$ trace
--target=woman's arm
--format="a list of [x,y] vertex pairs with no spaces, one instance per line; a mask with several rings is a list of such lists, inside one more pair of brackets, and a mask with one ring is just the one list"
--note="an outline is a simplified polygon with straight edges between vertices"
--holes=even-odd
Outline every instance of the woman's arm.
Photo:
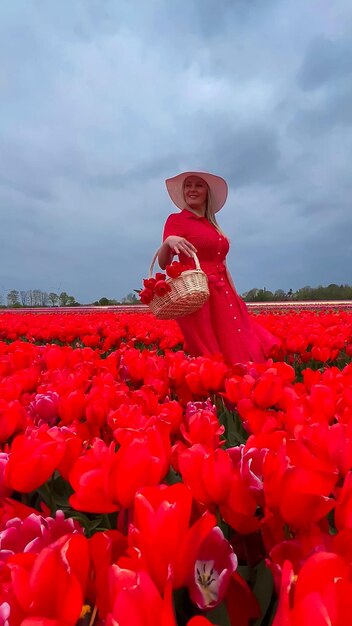
[[179,236],[173,235],[169,235],[164,241],[159,251],[158,256],[158,262],[161,269],[165,269],[166,265],[170,264],[175,254],[180,254],[181,252],[187,256],[192,257],[192,252],[197,252],[196,248],[189,242],[184,238]]

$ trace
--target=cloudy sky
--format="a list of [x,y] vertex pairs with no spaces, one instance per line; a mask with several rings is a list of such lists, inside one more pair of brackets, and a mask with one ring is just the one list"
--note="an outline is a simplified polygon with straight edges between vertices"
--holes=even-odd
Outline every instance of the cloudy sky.
[[352,5],[350,0],[59,0],[11,0],[0,4],[0,295],[12,290],[67,291],[84,304],[101,297],[120,298],[139,286],[159,243],[166,216],[176,210],[166,192],[164,179],[185,170],[205,170],[225,176],[230,186],[229,200],[217,217],[232,241],[228,262],[239,293],[257,288],[294,290],[306,285],[352,283],[352,172]]

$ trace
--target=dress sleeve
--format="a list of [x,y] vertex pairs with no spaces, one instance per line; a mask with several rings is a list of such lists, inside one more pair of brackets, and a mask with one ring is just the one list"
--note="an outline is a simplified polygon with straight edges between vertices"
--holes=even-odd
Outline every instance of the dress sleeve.
[[166,221],[164,226],[163,237],[163,242],[168,236],[173,235],[183,236],[181,222],[180,224],[179,215],[177,214],[173,214],[169,215]]

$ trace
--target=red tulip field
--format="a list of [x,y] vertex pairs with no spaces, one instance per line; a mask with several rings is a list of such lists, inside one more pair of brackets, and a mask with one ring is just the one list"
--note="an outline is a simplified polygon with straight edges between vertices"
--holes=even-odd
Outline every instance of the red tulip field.
[[348,626],[352,619],[352,310],[282,310],[260,312],[255,318],[281,340],[265,364],[225,364],[221,356],[190,358],[183,350],[182,336],[175,322],[159,321],[151,314],[104,311],[53,313],[0,312],[0,626],[266,626]]

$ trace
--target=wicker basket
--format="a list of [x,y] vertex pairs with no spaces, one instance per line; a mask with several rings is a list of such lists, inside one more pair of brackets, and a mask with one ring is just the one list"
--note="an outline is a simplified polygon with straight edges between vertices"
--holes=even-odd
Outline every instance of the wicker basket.
[[[197,255],[193,252],[193,256],[195,263],[195,269],[188,270],[184,271],[181,275],[175,278],[169,278],[165,280],[171,286],[171,291],[162,296],[155,295],[148,306],[158,319],[171,319],[187,315],[200,309],[209,297],[209,292],[207,275],[201,269]],[[154,266],[159,250],[157,250],[152,261],[149,272],[149,277],[152,277]]]

